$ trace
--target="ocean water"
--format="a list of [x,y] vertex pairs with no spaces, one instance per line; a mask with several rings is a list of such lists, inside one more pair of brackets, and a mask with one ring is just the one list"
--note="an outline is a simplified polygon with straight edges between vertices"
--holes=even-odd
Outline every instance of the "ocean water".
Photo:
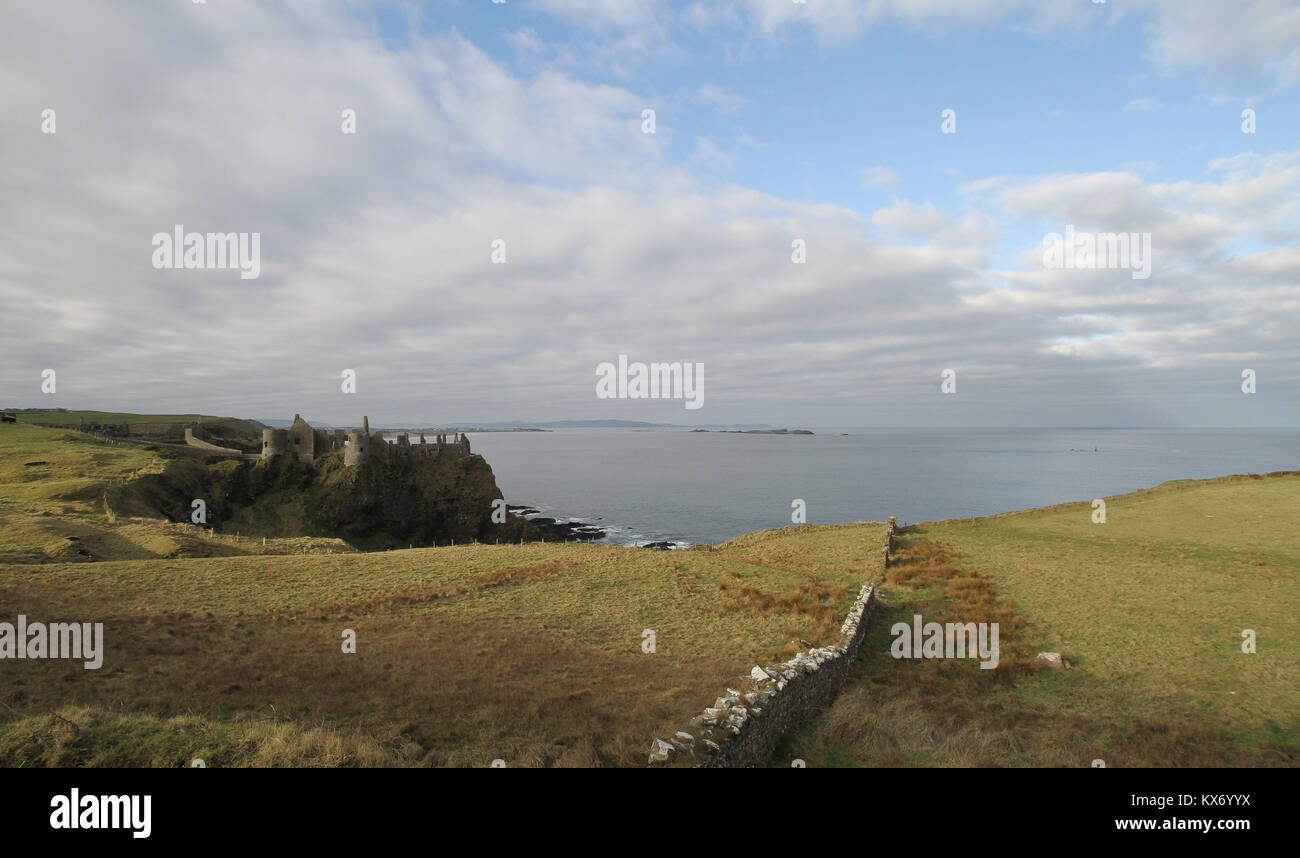
[[989,514],[1125,493],[1169,480],[1300,469],[1300,430],[964,429],[821,429],[813,436],[778,436],[689,432],[685,430],[571,429],[548,432],[470,433],[471,447],[489,462],[508,503],[532,505],[551,518],[585,520],[609,529],[608,541],[628,544],[665,539],[683,544],[721,542],[752,531],[789,526],[793,499],[806,501],[808,523],[832,524],[897,517],[905,523]]

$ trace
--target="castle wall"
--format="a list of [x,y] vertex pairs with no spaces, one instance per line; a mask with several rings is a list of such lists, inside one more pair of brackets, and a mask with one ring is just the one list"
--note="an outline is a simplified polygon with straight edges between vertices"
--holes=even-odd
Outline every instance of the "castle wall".
[[315,456],[320,456],[334,451],[342,446],[340,439],[344,437],[340,429],[334,432],[318,429],[313,429],[313,451]]
[[242,450],[224,447],[212,444],[201,437],[201,433],[188,426],[185,430],[185,440],[187,445],[194,448],[208,453],[242,457],[246,455]]
[[292,453],[305,463],[311,463],[315,457],[342,450],[345,466],[356,466],[368,458],[413,455],[440,456],[450,458],[460,458],[472,455],[468,438],[462,433],[457,433],[453,441],[445,434],[438,434],[430,441],[421,433],[418,444],[413,443],[409,435],[404,433],[398,435],[394,444],[388,443],[381,432],[369,433],[368,417],[363,419],[363,429],[346,432],[337,429],[332,433],[314,429],[296,414],[294,422],[289,430],[267,429],[263,431],[262,459],[287,452]]

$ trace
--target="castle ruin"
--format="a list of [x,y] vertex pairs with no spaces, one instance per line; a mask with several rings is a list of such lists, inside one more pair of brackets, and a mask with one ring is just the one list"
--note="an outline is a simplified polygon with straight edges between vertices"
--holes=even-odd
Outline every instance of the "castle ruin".
[[456,433],[454,439],[449,441],[446,434],[438,434],[430,443],[421,432],[418,444],[412,444],[407,433],[400,433],[393,444],[387,442],[382,432],[370,433],[368,417],[363,417],[363,427],[347,432],[339,428],[331,432],[314,429],[296,413],[292,426],[287,429],[263,429],[261,459],[267,459],[283,453],[293,453],[301,462],[309,464],[317,457],[342,450],[345,465],[354,466],[367,458],[412,455],[441,456],[456,458],[471,455],[468,438],[462,433]]

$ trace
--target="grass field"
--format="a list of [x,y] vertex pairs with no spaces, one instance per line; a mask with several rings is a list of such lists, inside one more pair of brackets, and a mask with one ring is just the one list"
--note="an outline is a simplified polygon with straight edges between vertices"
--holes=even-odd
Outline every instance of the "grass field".
[[[514,765],[643,764],[650,736],[690,715],[727,677],[798,648],[791,639],[830,640],[881,535],[879,526],[844,527],[841,538],[861,545],[822,565],[805,555],[797,568],[784,568],[778,559],[791,550],[779,536],[735,553],[724,549],[670,553],[597,545],[471,546],[335,556],[225,558],[112,562],[59,567],[0,566],[0,603],[37,618],[104,621],[107,641],[104,668],[90,672],[71,662],[6,662],[5,706],[32,716],[72,705],[106,713],[165,717],[193,712],[223,727],[249,716],[368,737],[382,747],[407,749],[401,759],[371,752],[373,758],[438,765],[486,765],[498,757]],[[16,741],[22,727],[0,735],[0,762],[10,765],[44,762],[183,764],[190,756],[153,757],[154,739],[143,736],[47,751],[52,739]],[[186,748],[214,765],[234,765],[254,760],[231,745]],[[341,652],[342,630],[356,630],[357,654]],[[645,628],[655,631],[657,652],[647,655],[641,648]]]
[[[22,526],[5,529],[4,550],[24,561],[0,565],[0,602],[6,622],[21,612],[34,620],[103,622],[106,638],[103,668],[87,672],[78,661],[0,661],[0,765],[185,765],[198,756],[209,765],[490,765],[644,765],[650,737],[689,718],[729,676],[800,650],[797,640],[831,641],[861,582],[877,577],[882,525],[808,526],[755,534],[714,549],[668,552],[583,544],[476,545],[373,553],[262,556],[258,542],[209,537],[202,529],[153,521],[111,522],[95,509],[103,485],[158,466],[152,455],[137,448],[106,446],[73,432],[20,425],[0,432],[0,515]],[[73,530],[124,559],[89,563],[52,563],[40,546]],[[163,538],[237,556],[166,557]],[[341,651],[345,628],[356,632],[356,654]],[[655,653],[642,651],[645,629],[655,632]]]
[[161,415],[118,412],[84,411],[50,411],[46,412],[24,412],[19,415],[20,420],[27,423],[76,428],[81,421],[119,424],[124,423],[152,431],[170,427],[181,427],[198,422],[209,430],[226,431],[233,434],[260,437],[262,425],[256,421],[244,419],[193,414],[179,415]]
[[[945,766],[1028,765],[1085,766],[1100,758],[1109,766],[1223,765],[1297,765],[1300,761],[1300,505],[1300,473],[1178,482],[1107,500],[1105,524],[1093,524],[1090,504],[1071,504],[985,518],[924,524],[907,529],[899,565],[881,591],[886,608],[847,690],[824,715],[793,738],[774,764],[787,766],[797,756],[811,765],[912,765]],[[913,615],[1002,620],[1003,667],[982,672],[969,663],[895,660],[888,655],[890,625]],[[1059,651],[1075,665],[1068,671],[1032,671],[1027,664],[1038,651]],[[1257,653],[1242,652],[1244,629],[1257,633]],[[969,599],[970,582],[980,582],[982,598]]]
[[[185,765],[198,756],[209,765],[385,765],[644,766],[650,737],[673,731],[712,700],[730,677],[837,637],[839,623],[863,580],[877,582],[881,606],[849,685],[831,708],[788,738],[773,764],[787,767],[796,756],[812,766],[1086,766],[1101,758],[1109,765],[1295,765],[1300,759],[1300,532],[1300,474],[1176,483],[1107,500],[1107,522],[1093,525],[1088,503],[908,527],[888,573],[878,565],[883,525],[804,526],[747,535],[718,547],[666,552],[580,544],[480,545],[360,554],[336,540],[252,540],[155,520],[112,521],[100,503],[106,486],[161,467],[155,451],[107,444],[74,432],[20,425],[0,427],[0,620],[95,621],[105,625],[104,667],[92,672],[71,661],[0,661],[0,766]],[[997,621],[1001,629],[1001,666],[984,672],[968,661],[897,661],[887,655],[892,623],[915,613],[937,621]],[[1034,654],[1060,651],[1075,664],[1067,671],[1035,671]],[[1242,629],[1258,633],[1258,652],[1242,653]],[[80,544],[105,562],[69,563]],[[356,632],[356,654],[342,652],[342,634]],[[642,651],[644,630],[654,630],[655,653]]]

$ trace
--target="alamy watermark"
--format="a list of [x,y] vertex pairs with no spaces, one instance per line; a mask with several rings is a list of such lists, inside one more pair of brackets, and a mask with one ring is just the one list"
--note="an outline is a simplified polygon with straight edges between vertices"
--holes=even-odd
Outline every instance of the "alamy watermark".
[[0,659],[80,659],[87,670],[99,669],[103,662],[103,623],[52,623],[28,622],[26,615],[18,614],[16,623],[0,622]]
[[1132,269],[1131,278],[1145,280],[1151,275],[1151,233],[1105,233],[1077,232],[1072,224],[1067,224],[1064,235],[1049,232],[1043,239],[1043,266],[1048,269]]
[[999,662],[999,623],[923,623],[922,615],[914,615],[912,624],[897,622],[891,628],[890,633],[896,637],[889,651],[895,659],[980,658],[980,669],[995,669]]
[[601,399],[684,399],[686,409],[693,410],[703,407],[704,363],[677,362],[659,363],[629,362],[627,354],[620,354],[617,363],[603,362],[597,365],[596,396]]
[[134,839],[146,839],[151,835],[151,795],[109,795],[81,794],[79,788],[71,788],[69,795],[54,795],[49,803],[52,810],[49,821],[52,829],[126,829],[131,831]]
[[160,232],[152,237],[152,265],[156,269],[239,269],[241,279],[257,279],[260,274],[260,233],[186,233],[182,224],[175,224],[172,233]]

